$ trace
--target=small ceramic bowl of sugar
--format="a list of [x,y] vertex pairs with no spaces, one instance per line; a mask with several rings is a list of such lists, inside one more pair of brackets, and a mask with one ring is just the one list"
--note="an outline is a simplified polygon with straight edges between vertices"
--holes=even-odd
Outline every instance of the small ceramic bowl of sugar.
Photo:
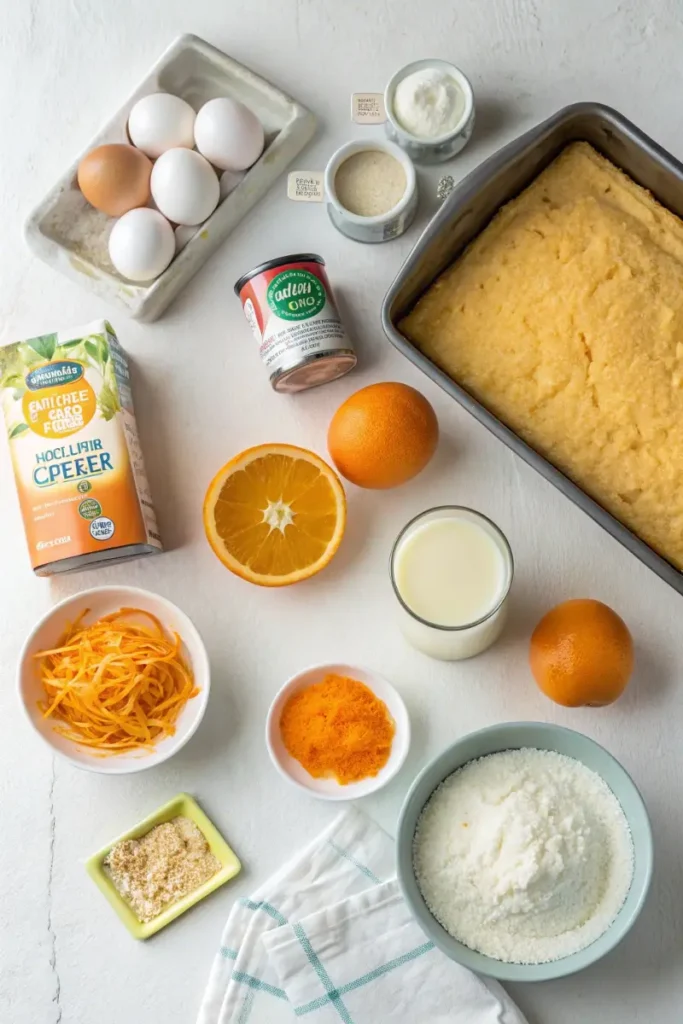
[[550,724],[521,722],[496,725],[462,737],[427,765],[412,785],[402,808],[397,835],[397,874],[408,906],[426,935],[450,958],[478,973],[514,982],[547,981],[574,973],[598,961],[622,940],[636,921],[648,893],[653,865],[652,837],[647,812],[637,788],[622,766],[603,748],[581,733]]
[[[288,782],[320,799],[331,801],[353,800],[381,789],[395,777],[405,762],[410,744],[410,722],[404,700],[390,683],[374,671],[341,663],[315,665],[291,677],[282,687],[271,704],[266,723],[266,745],[275,768]],[[357,767],[356,757],[365,746],[368,769],[374,773],[342,784],[319,761],[337,754],[337,765]],[[303,739],[302,749],[295,747],[290,737],[299,733]],[[318,749],[311,741],[314,729],[322,741]],[[301,760],[291,754],[285,738]]]
[[332,155],[325,170],[325,188],[328,214],[335,227],[346,236],[363,243],[379,243],[389,241],[400,236],[411,226],[417,210],[418,198],[417,176],[411,160],[404,150],[392,142],[374,139],[348,142]]

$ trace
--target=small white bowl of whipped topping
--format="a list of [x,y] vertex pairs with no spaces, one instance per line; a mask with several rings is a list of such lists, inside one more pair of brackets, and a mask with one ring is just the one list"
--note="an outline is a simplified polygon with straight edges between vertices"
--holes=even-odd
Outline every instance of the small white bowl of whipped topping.
[[473,130],[475,116],[474,97],[470,82],[461,70],[448,62],[438,59],[423,59],[409,64],[399,70],[390,80],[385,90],[386,132],[389,139],[402,147],[418,163],[433,163],[448,160],[459,152],[468,142]]

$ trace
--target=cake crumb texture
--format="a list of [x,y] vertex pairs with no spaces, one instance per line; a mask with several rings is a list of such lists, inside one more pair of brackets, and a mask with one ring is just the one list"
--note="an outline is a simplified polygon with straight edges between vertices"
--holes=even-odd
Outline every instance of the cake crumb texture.
[[683,569],[683,222],[587,144],[573,143],[515,199],[505,206],[455,263],[433,285],[399,327],[436,364],[623,523],[676,566]]

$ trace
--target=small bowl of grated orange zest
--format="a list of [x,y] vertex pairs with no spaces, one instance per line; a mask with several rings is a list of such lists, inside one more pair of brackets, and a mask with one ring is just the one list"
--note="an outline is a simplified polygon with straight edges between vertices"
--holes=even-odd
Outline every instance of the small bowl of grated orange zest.
[[54,751],[78,767],[104,774],[127,774],[156,766],[175,754],[191,738],[203,717],[209,693],[210,675],[207,653],[200,636],[190,619],[178,607],[159,595],[135,587],[109,586],[84,591],[57,604],[41,619],[26,640],[19,659],[18,686],[20,699],[31,725]]
[[377,791],[395,777],[405,761],[410,746],[410,722],[404,702],[393,686],[379,674],[356,666],[336,663],[313,666],[290,678],[277,694],[270,708],[266,725],[266,743],[273,765],[288,781],[321,799],[335,801],[355,799]]

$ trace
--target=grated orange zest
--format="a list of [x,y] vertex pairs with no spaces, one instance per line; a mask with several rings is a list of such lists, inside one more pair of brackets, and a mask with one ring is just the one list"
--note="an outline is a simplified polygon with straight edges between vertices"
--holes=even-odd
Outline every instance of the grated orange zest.
[[[199,694],[192,673],[182,655],[182,640],[175,631],[170,638],[159,620],[149,612],[133,608],[123,608],[88,625],[82,623],[90,609],[85,609],[67,629],[58,646],[35,654],[40,661],[40,677],[46,697],[37,703],[45,718],[55,718],[58,733],[81,746],[95,750],[101,756],[141,750],[151,750],[157,742],[175,733],[177,719],[188,700]],[[150,620],[152,627],[129,620],[140,617]]]

